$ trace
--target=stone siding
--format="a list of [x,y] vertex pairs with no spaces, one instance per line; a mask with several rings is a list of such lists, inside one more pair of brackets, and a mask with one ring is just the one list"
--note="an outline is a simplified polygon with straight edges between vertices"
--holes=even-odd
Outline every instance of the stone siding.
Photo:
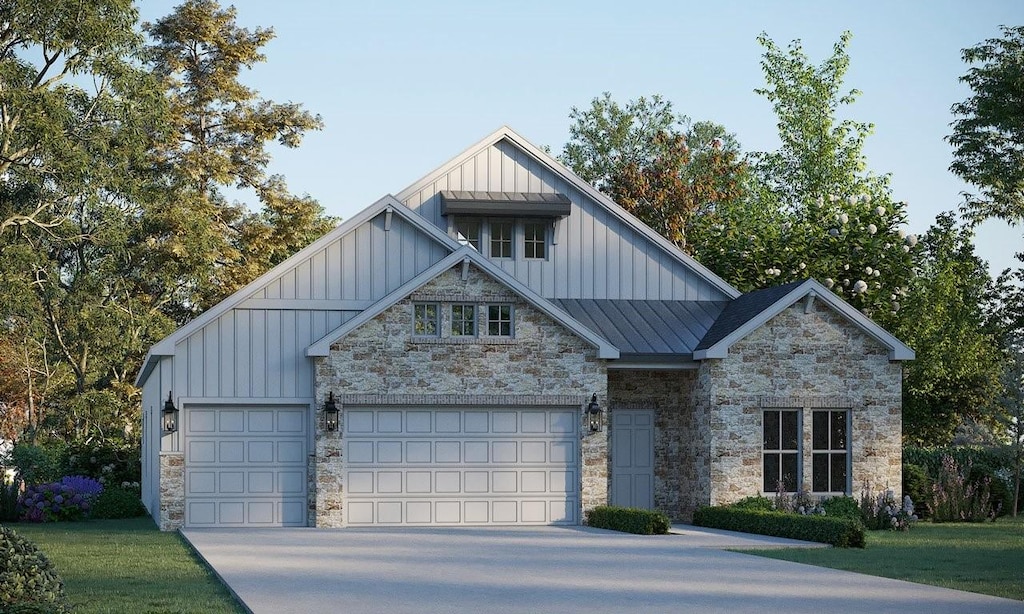
[[[595,348],[476,268],[456,265],[332,345],[330,356],[316,359],[315,380],[318,415],[316,435],[317,447],[311,476],[312,486],[311,518],[317,526],[344,526],[343,458],[340,433],[323,433],[322,403],[330,391],[342,399],[360,394],[386,405],[388,399],[435,401],[436,405],[459,404],[460,399],[490,400],[492,406],[533,404],[539,396],[569,400],[576,407],[596,393],[602,405],[606,404],[606,369]],[[453,338],[446,334],[450,329],[450,303],[484,304],[497,302],[513,305],[513,338]],[[581,447],[581,502],[583,511],[608,501],[607,432],[584,437]],[[413,303],[432,302],[441,303],[440,337],[430,338],[413,337]]]
[[722,504],[762,492],[762,410],[771,408],[799,410],[802,414],[802,485],[811,487],[811,410],[822,408],[848,409],[851,413],[851,442],[852,490],[857,491],[865,484],[876,490],[890,487],[899,490],[901,479],[901,364],[888,360],[888,350],[822,302],[815,302],[807,313],[801,300],[731,347],[727,358],[703,360],[699,371],[696,396],[697,415],[707,415],[710,434],[710,504]]
[[696,370],[671,371],[609,370],[608,375],[609,405],[613,414],[617,409],[654,409],[654,506],[674,519],[690,519],[697,506],[707,504],[706,490],[703,486],[706,482],[707,464],[706,445],[696,436],[698,429],[695,420],[694,391],[698,374]]
[[185,507],[185,471],[184,454],[180,452],[159,452],[159,465],[160,479],[159,483],[160,495],[159,526],[160,530],[165,531],[176,530],[184,526]]

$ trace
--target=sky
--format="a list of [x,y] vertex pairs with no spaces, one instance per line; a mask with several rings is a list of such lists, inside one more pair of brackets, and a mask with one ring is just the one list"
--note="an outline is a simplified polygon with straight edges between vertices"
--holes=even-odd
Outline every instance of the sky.
[[[659,93],[690,119],[717,122],[736,135],[744,151],[772,151],[778,146],[776,119],[768,101],[753,91],[764,84],[758,35],[764,32],[782,48],[797,38],[815,65],[827,58],[844,30],[853,32],[845,88],[863,92],[844,116],[876,125],[863,150],[871,172],[890,175],[894,198],[908,203],[908,231],[922,234],[940,212],[957,209],[969,187],[948,171],[953,149],[943,140],[950,134],[951,106],[971,95],[959,79],[967,70],[960,51],[1001,34],[999,27],[1024,24],[1024,2],[1013,0],[712,1],[496,0],[407,1],[295,0],[237,0],[237,22],[245,28],[272,27],[277,37],[264,48],[268,60],[242,76],[244,82],[270,101],[299,103],[323,118],[325,129],[307,135],[299,149],[274,148],[270,172],[284,174],[292,191],[317,198],[328,214],[347,219],[386,194],[395,194],[504,124],[533,143],[560,152],[569,135],[569,112],[607,91],[619,102]],[[1012,255],[1024,250],[1023,229],[989,221],[978,230],[976,250],[994,272],[1021,265]],[[140,10],[143,20],[152,21],[172,12],[178,1],[142,0]]]

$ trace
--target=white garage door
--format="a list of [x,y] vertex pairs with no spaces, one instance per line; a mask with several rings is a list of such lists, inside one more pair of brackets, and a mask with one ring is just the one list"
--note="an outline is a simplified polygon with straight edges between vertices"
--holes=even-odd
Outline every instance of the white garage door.
[[577,409],[561,408],[547,410],[391,408],[387,409],[347,409],[345,413],[345,488],[348,525],[395,524],[577,524],[579,442]]
[[299,407],[201,408],[188,408],[185,430],[185,458],[186,526],[302,526],[306,524],[307,460],[307,409]]

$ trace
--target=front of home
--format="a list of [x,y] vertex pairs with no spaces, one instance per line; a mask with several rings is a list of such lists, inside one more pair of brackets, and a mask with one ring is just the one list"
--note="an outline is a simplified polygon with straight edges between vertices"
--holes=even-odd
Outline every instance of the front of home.
[[[914,358],[910,349],[812,279],[742,295],[509,128],[501,128],[395,196],[386,196],[249,285],[152,347],[137,381],[143,390],[143,501],[161,527],[582,524],[586,510],[605,503],[662,510],[675,519],[688,520],[696,508],[784,488],[828,495],[900,485],[901,361]],[[162,417],[165,408],[176,424],[166,429]]]

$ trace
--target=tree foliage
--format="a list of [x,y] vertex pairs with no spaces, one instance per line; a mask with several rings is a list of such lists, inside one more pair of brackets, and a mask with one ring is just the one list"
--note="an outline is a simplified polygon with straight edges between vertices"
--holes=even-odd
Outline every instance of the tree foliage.
[[1015,223],[1024,222],[1024,26],[1004,27],[1001,38],[989,39],[973,47],[962,50],[963,61],[972,66],[960,80],[971,88],[972,96],[952,106],[952,113],[959,118],[952,123],[953,132],[947,139],[954,147],[954,160],[949,169],[981,190],[981,197],[969,196],[964,207],[977,222],[993,216]]

